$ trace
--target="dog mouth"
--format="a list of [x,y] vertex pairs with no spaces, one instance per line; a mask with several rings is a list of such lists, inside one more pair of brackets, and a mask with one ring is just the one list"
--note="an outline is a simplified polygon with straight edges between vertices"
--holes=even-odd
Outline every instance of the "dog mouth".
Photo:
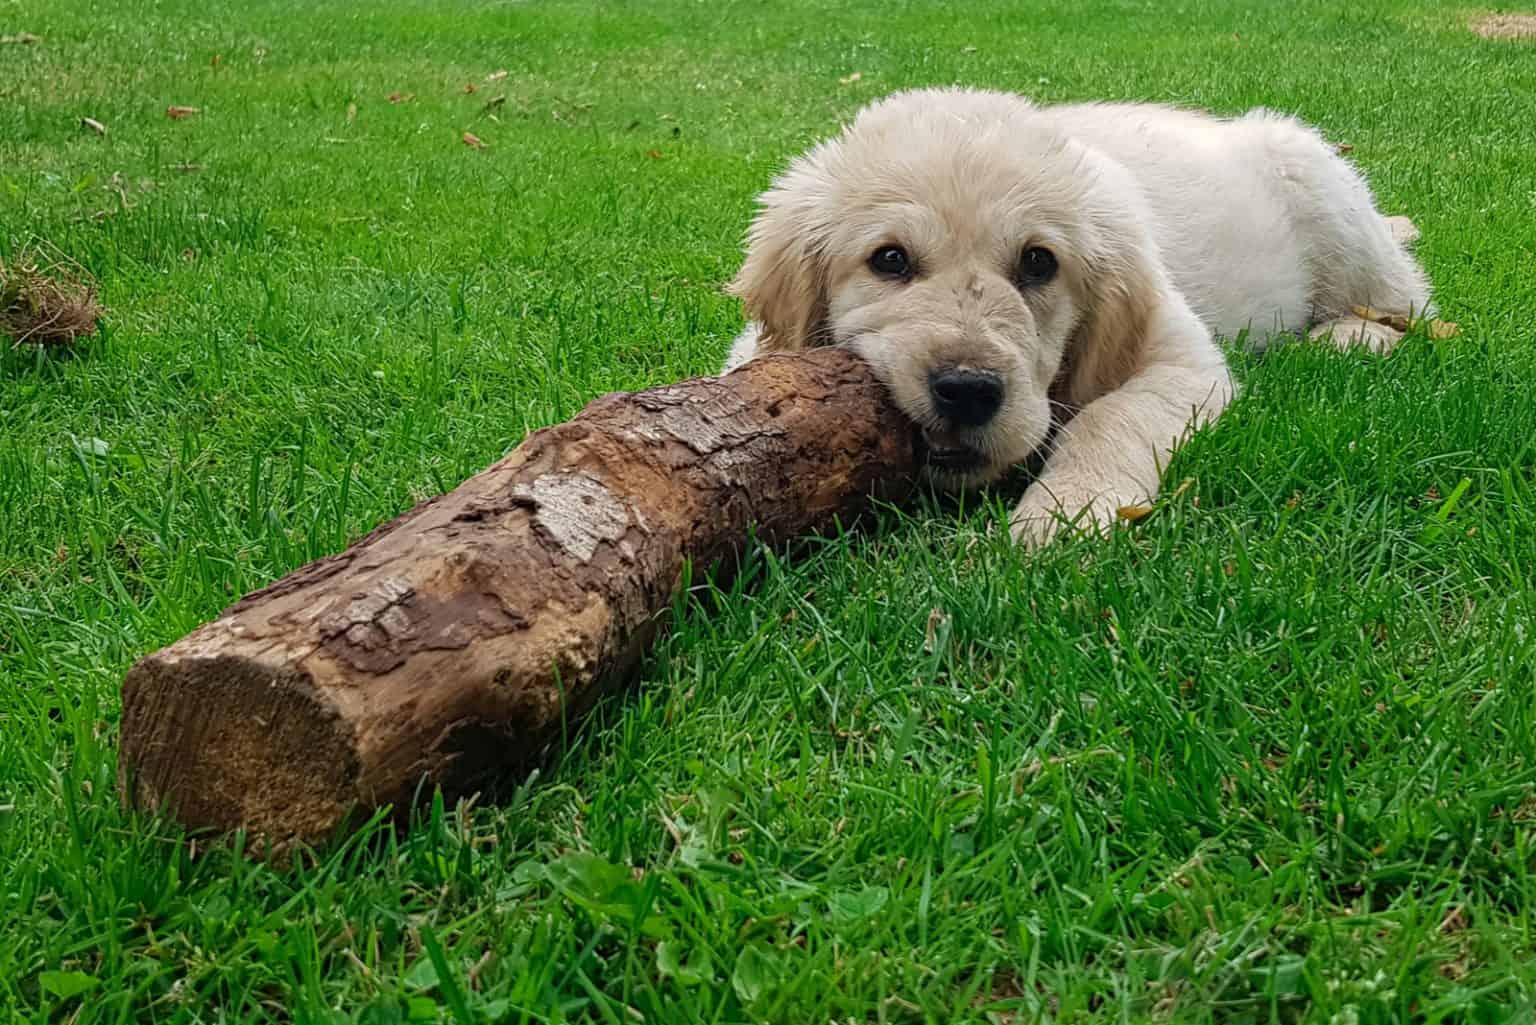
[[923,444],[925,460],[929,466],[952,473],[968,473],[981,468],[986,461],[984,454],[951,431],[924,430],[921,435]]

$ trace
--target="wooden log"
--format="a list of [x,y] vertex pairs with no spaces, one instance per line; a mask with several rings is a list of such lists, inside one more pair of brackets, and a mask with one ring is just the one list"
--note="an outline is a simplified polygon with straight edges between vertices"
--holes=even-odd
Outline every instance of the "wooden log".
[[630,677],[664,621],[688,563],[701,568],[741,550],[753,525],[766,540],[783,541],[854,517],[872,496],[896,500],[910,487],[917,434],[862,363],[839,349],[760,359],[727,376],[597,399],[572,421],[536,432],[504,459],[447,493],[380,527],[340,554],[321,559],[244,598],[214,621],[133,666],[123,685],[119,785],[129,807],[167,811],[189,828],[242,829],[280,845],[322,842],[377,807],[407,808],[424,783],[456,798],[529,770],[596,699]]

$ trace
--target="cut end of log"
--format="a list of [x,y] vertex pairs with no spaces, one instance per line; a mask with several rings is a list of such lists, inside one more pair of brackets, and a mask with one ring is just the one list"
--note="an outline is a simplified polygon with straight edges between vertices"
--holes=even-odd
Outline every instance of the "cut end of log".
[[133,807],[166,815],[188,825],[219,828],[247,824],[278,840],[322,841],[344,823],[356,802],[359,760],[349,726],[303,674],[238,655],[187,653],[169,649],[141,660],[126,676],[123,692],[119,783],[126,801]]

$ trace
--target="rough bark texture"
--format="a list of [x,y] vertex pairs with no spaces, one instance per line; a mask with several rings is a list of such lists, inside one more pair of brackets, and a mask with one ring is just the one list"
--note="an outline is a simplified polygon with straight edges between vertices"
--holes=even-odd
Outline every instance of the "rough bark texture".
[[119,783],[131,807],[166,810],[188,827],[243,828],[280,844],[321,841],[378,805],[408,806],[423,782],[456,797],[529,768],[598,697],[630,676],[665,618],[687,559],[702,567],[741,548],[753,523],[768,540],[792,538],[856,514],[872,494],[895,499],[910,485],[915,434],[862,363],[839,350],[823,349],[808,355],[764,358],[728,376],[596,400],[572,421],[535,433],[503,460],[453,490],[390,522],[338,555],[319,560],[244,598],[211,623],[135,665],[124,680]]

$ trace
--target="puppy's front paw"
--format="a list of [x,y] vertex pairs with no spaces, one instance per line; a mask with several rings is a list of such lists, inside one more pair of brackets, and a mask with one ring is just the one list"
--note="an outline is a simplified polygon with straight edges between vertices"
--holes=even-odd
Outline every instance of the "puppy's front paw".
[[1119,504],[1107,495],[1075,494],[1068,490],[1049,491],[1037,483],[1028,489],[1009,518],[1010,532],[1016,543],[1031,549],[1038,549],[1052,542],[1065,531],[1104,535],[1114,524]]

